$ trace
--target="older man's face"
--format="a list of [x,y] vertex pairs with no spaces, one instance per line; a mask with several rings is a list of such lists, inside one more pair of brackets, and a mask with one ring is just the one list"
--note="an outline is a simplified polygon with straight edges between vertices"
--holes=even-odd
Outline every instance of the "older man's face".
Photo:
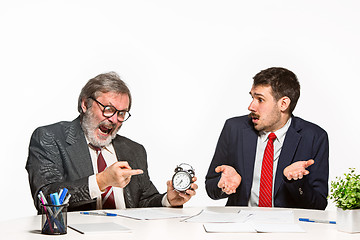
[[[89,140],[92,145],[100,147],[106,146],[110,144],[113,138],[114,139],[122,124],[122,122],[118,120],[118,116],[117,113],[110,117],[105,117],[103,114],[103,107],[98,102],[93,101],[91,108],[87,108],[83,99],[82,106],[84,113],[82,123],[82,127],[88,140]],[[100,94],[96,100],[104,105],[109,105],[113,106],[118,110],[128,110],[129,106],[129,96],[125,94],[111,92]]]

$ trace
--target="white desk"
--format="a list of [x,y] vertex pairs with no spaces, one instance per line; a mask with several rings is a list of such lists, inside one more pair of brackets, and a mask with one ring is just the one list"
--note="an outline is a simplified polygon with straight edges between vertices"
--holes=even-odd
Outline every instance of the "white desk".
[[[35,216],[0,222],[0,234],[2,239],[47,239],[51,238],[66,239],[97,239],[106,237],[107,240],[112,239],[130,240],[161,239],[177,239],[181,240],[194,239],[200,240],[204,239],[209,240],[214,239],[218,240],[235,239],[244,239],[249,240],[253,239],[280,240],[314,240],[331,240],[335,239],[340,240],[355,239],[360,240],[360,234],[352,234],[340,232],[336,230],[336,225],[332,224],[314,223],[298,222],[299,217],[322,219],[336,220],[336,213],[333,211],[320,211],[314,210],[292,209],[294,212],[295,222],[301,225],[301,226],[307,233],[206,233],[202,223],[179,222],[182,219],[148,220],[137,220],[121,217],[91,216],[83,215],[78,212],[68,212],[68,225],[80,223],[114,222],[132,229],[132,233],[103,233],[81,234],[69,228],[66,235],[56,236],[43,235],[40,231],[41,220],[41,216]],[[252,208],[232,207],[186,207],[182,209],[177,209],[171,208],[170,211],[175,211],[190,215],[198,213],[201,209],[205,209],[222,212],[235,212],[241,209],[250,209]],[[283,209],[272,209],[272,211],[285,210]]]

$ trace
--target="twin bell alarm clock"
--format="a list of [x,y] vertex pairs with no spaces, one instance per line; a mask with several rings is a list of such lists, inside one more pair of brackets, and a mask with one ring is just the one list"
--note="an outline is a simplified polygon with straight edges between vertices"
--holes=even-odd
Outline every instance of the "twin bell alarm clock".
[[190,188],[191,184],[193,183],[192,179],[195,175],[195,172],[191,165],[184,163],[182,163],[175,168],[175,172],[172,178],[172,181],[174,189],[180,192],[186,191],[186,190]]

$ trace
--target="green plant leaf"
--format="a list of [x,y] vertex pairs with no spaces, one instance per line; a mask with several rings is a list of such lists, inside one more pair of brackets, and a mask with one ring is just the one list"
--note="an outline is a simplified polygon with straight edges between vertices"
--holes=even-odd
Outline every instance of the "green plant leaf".
[[360,175],[355,173],[355,168],[348,168],[350,169],[349,173],[344,173],[344,178],[338,177],[335,178],[335,181],[331,181],[330,188],[330,193],[329,198],[333,200],[337,207],[342,208],[343,210],[360,208]]

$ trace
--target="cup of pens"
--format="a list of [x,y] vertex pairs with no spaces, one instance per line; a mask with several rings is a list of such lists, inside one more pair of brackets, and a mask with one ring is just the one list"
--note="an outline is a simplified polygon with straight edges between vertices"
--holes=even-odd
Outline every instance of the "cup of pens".
[[40,191],[38,197],[40,201],[41,213],[42,213],[41,228],[41,232],[44,234],[54,235],[67,234],[67,210],[69,199],[71,196],[71,194],[67,194],[68,190],[65,188],[60,190],[60,193],[55,192],[55,193],[50,194],[50,201],[52,204],[48,203],[48,202],[42,191]]
[[49,204],[44,204],[46,205],[41,204],[42,212],[41,229],[42,229],[41,233],[51,235],[57,235],[66,234],[67,232],[67,210],[68,204],[57,205]]

